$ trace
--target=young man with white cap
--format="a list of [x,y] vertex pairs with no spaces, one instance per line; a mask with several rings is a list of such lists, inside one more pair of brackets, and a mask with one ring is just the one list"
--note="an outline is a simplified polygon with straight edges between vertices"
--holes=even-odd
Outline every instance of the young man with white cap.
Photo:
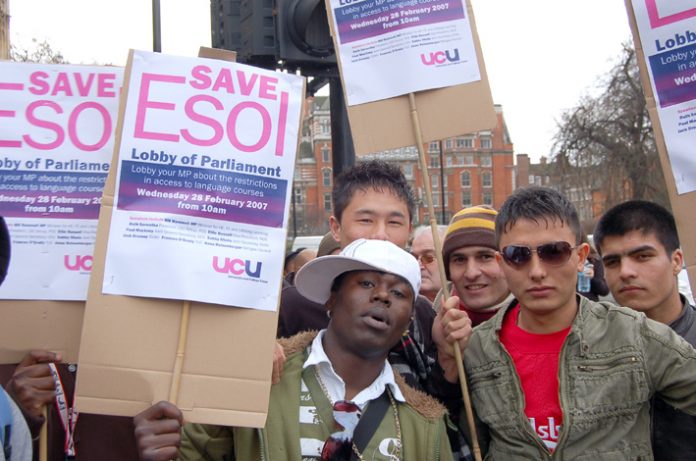
[[189,424],[182,427],[182,414],[173,404],[161,402],[135,417],[135,431],[141,459],[147,461],[177,459],[184,460],[247,460],[251,459],[284,460],[347,460],[354,456],[358,459],[391,460],[450,460],[451,456],[444,417],[446,411],[437,401],[409,388],[387,362],[387,354],[408,327],[420,284],[420,271],[417,261],[409,254],[388,241],[358,239],[347,246],[340,255],[317,258],[304,266],[297,274],[296,285],[303,296],[325,305],[330,318],[328,327],[318,333],[301,333],[282,342],[287,358],[281,381],[272,387],[267,421],[264,429],[234,428]]

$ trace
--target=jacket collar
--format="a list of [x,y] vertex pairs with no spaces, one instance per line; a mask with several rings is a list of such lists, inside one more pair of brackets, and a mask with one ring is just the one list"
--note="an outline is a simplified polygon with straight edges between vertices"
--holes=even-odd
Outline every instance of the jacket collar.
[[[446,408],[435,399],[421,391],[414,389],[407,385],[399,373],[394,370],[394,378],[405,399],[407,404],[423,417],[428,419],[435,420],[440,418],[447,414]],[[295,354],[303,354],[302,363],[306,360],[308,347],[319,332],[315,331],[309,331],[303,332],[289,338],[282,338],[277,341],[284,350],[286,357]]]

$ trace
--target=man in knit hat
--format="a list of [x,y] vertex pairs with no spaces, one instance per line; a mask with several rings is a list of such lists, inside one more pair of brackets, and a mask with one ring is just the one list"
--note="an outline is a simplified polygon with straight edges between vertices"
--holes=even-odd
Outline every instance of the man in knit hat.
[[[471,320],[473,327],[492,317],[498,309],[511,301],[512,297],[504,275],[496,259],[495,220],[497,213],[494,209],[484,206],[473,206],[461,210],[453,216],[444,239],[442,253],[450,294],[458,296],[460,300],[460,309],[466,312]],[[442,293],[440,293],[434,303],[435,310],[440,311]]]

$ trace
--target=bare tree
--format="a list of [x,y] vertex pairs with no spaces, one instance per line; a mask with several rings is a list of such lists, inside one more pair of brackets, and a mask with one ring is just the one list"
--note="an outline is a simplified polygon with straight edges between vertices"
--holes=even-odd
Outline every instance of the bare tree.
[[600,79],[598,96],[584,96],[577,106],[565,112],[561,118],[555,138],[553,161],[560,185],[583,189],[587,192],[601,191],[605,199],[604,209],[624,200],[634,198],[652,200],[669,207],[668,197],[645,100],[640,81],[635,51],[629,44],[624,44],[622,52],[617,62],[608,74]]
[[60,52],[53,50],[50,44],[46,41],[40,42],[36,39],[32,39],[33,45],[31,49],[19,48],[13,45],[10,48],[10,58],[12,61],[23,62],[32,62],[48,64],[65,64],[66,62],[64,57]]

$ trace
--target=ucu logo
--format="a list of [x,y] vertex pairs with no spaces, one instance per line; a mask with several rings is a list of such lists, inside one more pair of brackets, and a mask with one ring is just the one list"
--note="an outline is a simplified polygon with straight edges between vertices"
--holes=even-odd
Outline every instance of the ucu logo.
[[83,255],[85,256],[77,255],[74,256],[74,262],[71,262],[71,255],[64,255],[64,265],[66,269],[73,271],[91,271],[92,269],[93,257],[90,255]]
[[219,256],[214,256],[212,264],[215,271],[222,273],[238,275],[246,274],[248,277],[259,278],[261,273],[262,263],[257,261],[253,270],[251,266],[252,262],[248,260],[233,259],[225,257],[223,262],[221,264]]
[[459,54],[459,50],[455,48],[456,49],[441,51],[431,52],[427,54],[422,52],[420,56],[423,64],[429,66],[437,64],[443,64],[447,62],[455,62],[460,60]]

